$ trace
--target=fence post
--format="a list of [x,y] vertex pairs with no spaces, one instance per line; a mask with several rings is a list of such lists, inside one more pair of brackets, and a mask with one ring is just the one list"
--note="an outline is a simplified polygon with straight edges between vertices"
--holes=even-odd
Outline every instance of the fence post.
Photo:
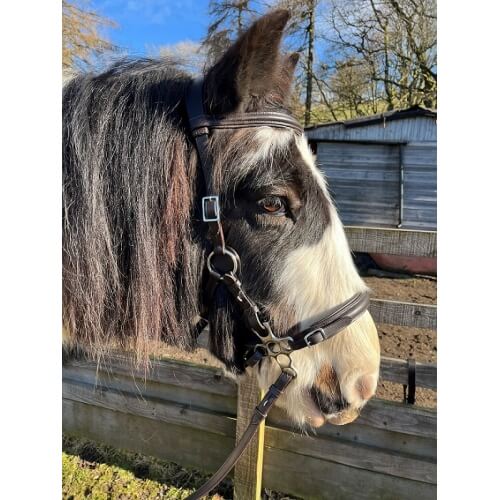
[[[236,465],[234,475],[234,496],[235,500],[261,500],[262,479],[265,423],[263,422],[252,439],[249,445],[239,460]],[[256,375],[252,369],[245,379],[238,387],[236,438],[238,441],[245,430],[248,424],[254,409],[264,395],[258,386]]]

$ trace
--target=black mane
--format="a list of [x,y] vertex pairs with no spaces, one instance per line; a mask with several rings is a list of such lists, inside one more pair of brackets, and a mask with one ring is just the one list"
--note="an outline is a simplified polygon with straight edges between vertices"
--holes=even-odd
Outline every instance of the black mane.
[[191,323],[199,312],[200,249],[194,244],[190,224],[195,187],[196,158],[189,151],[185,136],[182,97],[191,79],[164,62],[146,60],[120,62],[101,75],[81,75],[66,83],[63,92],[63,322],[75,342],[91,348],[94,354],[101,354],[110,346],[130,347],[144,360],[158,341],[164,340],[185,348],[194,345]]

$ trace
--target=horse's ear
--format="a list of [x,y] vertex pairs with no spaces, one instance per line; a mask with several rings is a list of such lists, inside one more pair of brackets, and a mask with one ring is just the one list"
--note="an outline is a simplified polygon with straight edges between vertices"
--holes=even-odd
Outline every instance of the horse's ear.
[[272,94],[279,82],[283,80],[284,72],[284,62],[280,52],[280,46],[285,26],[290,16],[288,10],[275,10],[259,19],[232,45],[215,65],[208,71],[206,79],[207,85],[207,107],[210,113],[224,113],[245,107],[251,102]]
[[288,84],[290,85],[293,79],[294,72],[298,61],[300,56],[298,52],[294,52],[285,56],[283,64],[283,76],[288,79]]
[[300,56],[298,52],[294,52],[286,55],[283,60],[282,65],[281,74],[281,78],[277,81],[276,90],[279,91],[279,96],[283,103],[287,103],[286,102],[290,93],[291,86],[294,79],[294,74],[296,67],[298,61]]

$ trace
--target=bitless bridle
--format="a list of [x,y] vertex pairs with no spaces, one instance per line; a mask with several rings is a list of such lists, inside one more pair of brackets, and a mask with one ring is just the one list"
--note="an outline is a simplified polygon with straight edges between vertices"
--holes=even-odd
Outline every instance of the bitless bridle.
[[[365,291],[356,294],[346,301],[324,312],[322,317],[306,328],[289,330],[284,336],[276,336],[261,309],[245,292],[240,277],[240,259],[238,253],[232,248],[226,245],[221,220],[221,213],[219,196],[213,192],[212,179],[212,161],[209,149],[209,133],[215,129],[232,129],[260,127],[264,126],[292,130],[302,135],[303,129],[299,122],[284,112],[250,112],[225,116],[205,115],[203,101],[204,79],[197,79],[190,86],[186,96],[186,106],[191,134],[194,139],[199,161],[202,168],[206,192],[202,200],[202,219],[208,226],[207,237],[211,246],[211,250],[206,260],[208,279],[205,289],[205,308],[210,309],[217,286],[224,286],[240,309],[246,326],[254,335],[255,341],[249,346],[245,356],[245,367],[253,366],[266,357],[274,358],[280,367],[281,372],[277,380],[272,384],[262,400],[255,409],[249,425],[236,446],[219,469],[210,479],[187,499],[196,500],[206,495],[222,481],[230,471],[245,449],[262,421],[266,418],[272,406],[297,374],[292,364],[291,353],[302,348],[310,347],[333,337],[356,320],[367,310],[369,303],[369,293]],[[198,326],[199,331],[207,324],[207,320],[203,319]]]

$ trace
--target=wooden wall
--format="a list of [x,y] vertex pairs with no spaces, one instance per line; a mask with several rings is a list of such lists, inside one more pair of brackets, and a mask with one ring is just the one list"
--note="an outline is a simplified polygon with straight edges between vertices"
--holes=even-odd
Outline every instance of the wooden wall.
[[318,165],[325,173],[342,221],[348,225],[383,226],[435,230],[437,217],[436,212],[437,174],[436,118],[422,116],[364,125],[350,126],[339,123],[307,129],[305,133],[316,152]]
[[403,182],[403,227],[421,229],[435,230],[437,226],[437,150],[435,142],[423,142],[419,143],[410,143],[402,146]]
[[348,225],[397,226],[399,222],[400,176],[400,159],[399,146],[379,144],[365,144],[342,142],[319,142],[317,146],[317,164],[325,174],[336,206],[340,217],[343,223]]

